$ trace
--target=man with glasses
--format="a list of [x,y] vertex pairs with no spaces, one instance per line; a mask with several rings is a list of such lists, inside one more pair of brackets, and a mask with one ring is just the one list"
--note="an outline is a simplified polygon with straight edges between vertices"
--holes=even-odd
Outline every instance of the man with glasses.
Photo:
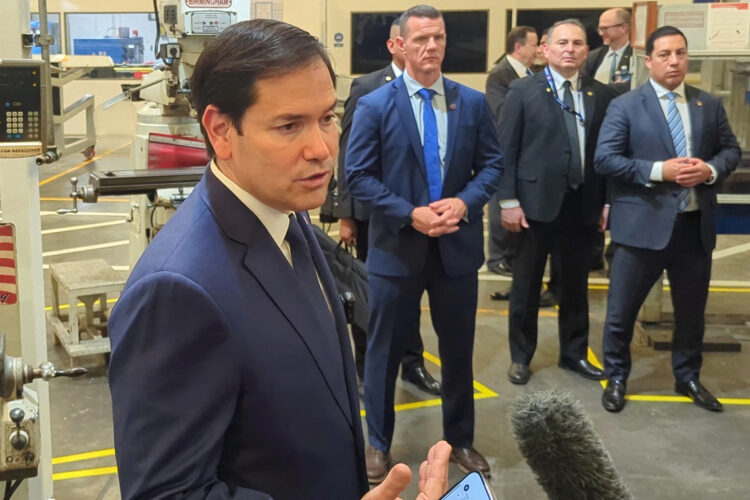
[[632,48],[629,43],[630,25],[630,14],[627,10],[620,8],[608,9],[600,16],[598,28],[598,32],[603,41],[603,46],[590,52],[582,69],[582,73],[606,84],[611,84],[620,94],[630,90],[629,74],[630,58],[632,54]]

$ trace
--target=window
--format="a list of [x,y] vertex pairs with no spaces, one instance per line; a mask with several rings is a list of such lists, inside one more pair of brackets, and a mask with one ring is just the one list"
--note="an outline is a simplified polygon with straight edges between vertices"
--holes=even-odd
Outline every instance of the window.
[[[445,73],[481,73],[486,71],[487,45],[488,11],[443,11],[442,14],[446,25],[447,39],[446,53],[442,68]],[[384,45],[389,36],[391,23],[402,13],[398,12],[384,12],[380,13],[352,13],[352,59],[351,70],[352,74],[368,73],[383,68],[391,62],[391,56]]]
[[79,55],[107,55],[111,57],[115,64],[135,64],[154,63],[154,45],[156,34],[156,27],[153,13],[72,13],[65,16],[66,28],[66,45],[68,53]]
[[[47,15],[48,33],[54,37],[54,44],[50,46],[50,54],[58,54],[63,53],[61,49],[62,45],[60,27],[60,14],[56,13],[48,13]],[[33,12],[30,17],[30,24],[31,32],[35,34],[39,34],[40,30],[39,15]],[[41,47],[36,46],[32,50],[32,54],[41,54]]]

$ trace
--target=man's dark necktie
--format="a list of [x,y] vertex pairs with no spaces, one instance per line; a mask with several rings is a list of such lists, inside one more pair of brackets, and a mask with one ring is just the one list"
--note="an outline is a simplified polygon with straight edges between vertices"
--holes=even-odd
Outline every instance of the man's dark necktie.
[[431,101],[435,91],[431,89],[422,88],[418,92],[423,100],[423,150],[430,197],[430,202],[440,200],[442,196],[442,178],[439,151],[439,144],[436,117]]
[[[289,219],[290,221],[288,230],[285,238],[291,248],[292,263],[295,273],[299,279],[306,296],[309,298],[313,306],[321,311],[329,312],[329,308],[323,294],[312,257],[310,248],[295,214],[290,214]],[[332,319],[331,314],[325,314],[328,318]]]
[[[578,128],[576,122],[576,115],[566,110],[563,110],[565,124],[568,136],[571,152],[568,176],[568,184],[571,188],[575,189],[583,183],[582,163],[578,133]],[[571,82],[566,80],[563,85],[564,88],[563,101],[570,109],[575,111],[575,104],[571,89]]]

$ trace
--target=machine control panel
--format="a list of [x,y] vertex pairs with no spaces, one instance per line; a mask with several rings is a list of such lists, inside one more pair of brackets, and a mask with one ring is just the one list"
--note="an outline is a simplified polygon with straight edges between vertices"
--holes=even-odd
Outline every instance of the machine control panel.
[[33,60],[18,60],[0,59],[0,157],[13,158],[36,156],[47,151],[47,116],[45,111],[49,101],[49,90],[45,82],[46,66],[43,61]]

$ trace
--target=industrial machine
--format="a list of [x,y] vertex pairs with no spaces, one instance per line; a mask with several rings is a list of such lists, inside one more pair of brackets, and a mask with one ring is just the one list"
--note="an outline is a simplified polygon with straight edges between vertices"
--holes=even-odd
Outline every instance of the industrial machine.
[[39,420],[48,416],[40,415],[36,392],[29,389],[24,389],[24,385],[36,379],[49,380],[56,377],[76,377],[87,373],[86,368],[74,368],[66,370],[56,370],[51,362],[45,361],[36,368],[24,363],[21,359],[7,355],[5,348],[5,335],[0,333],[0,399],[2,400],[0,412],[0,481],[6,481],[4,499],[10,499],[23,479],[36,476],[41,456]]
[[[251,19],[251,0],[161,0],[155,15],[162,37],[155,56],[162,61],[161,65],[143,78],[143,83],[106,102],[103,106],[108,107],[129,98],[148,101],[138,112],[138,125],[131,152],[131,163],[135,172],[128,174],[114,173],[109,177],[119,177],[120,194],[125,194],[124,185],[130,179],[139,184],[137,171],[163,168],[205,165],[207,160],[199,126],[191,106],[189,81],[195,64],[206,43],[224,29],[237,22]],[[149,191],[149,196],[139,194],[141,187],[133,187],[131,205],[130,263],[134,264],[157,231],[171,216],[174,210],[191,190],[184,185],[178,189]],[[85,199],[74,183],[71,197],[89,202],[92,198],[90,191]],[[185,163],[185,158],[193,159],[194,163]]]

